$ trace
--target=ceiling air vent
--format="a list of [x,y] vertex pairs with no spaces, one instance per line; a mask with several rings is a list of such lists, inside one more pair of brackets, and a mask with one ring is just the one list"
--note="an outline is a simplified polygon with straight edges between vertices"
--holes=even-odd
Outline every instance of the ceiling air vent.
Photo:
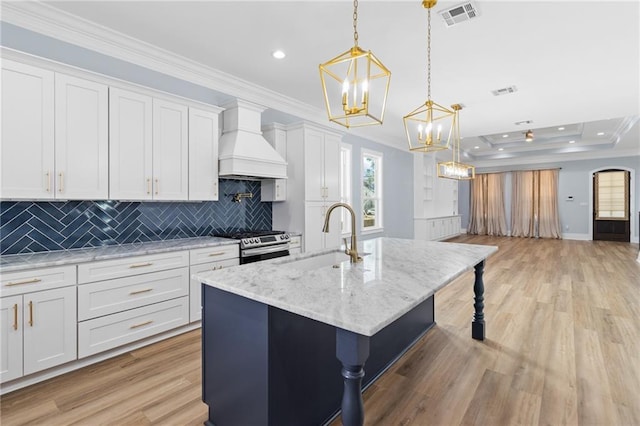
[[517,87],[513,85],[507,87],[494,90],[490,92],[495,96],[499,96],[514,93],[517,91]]
[[443,18],[448,28],[449,27],[474,18],[478,17],[478,12],[474,4],[470,1],[446,9],[438,12]]

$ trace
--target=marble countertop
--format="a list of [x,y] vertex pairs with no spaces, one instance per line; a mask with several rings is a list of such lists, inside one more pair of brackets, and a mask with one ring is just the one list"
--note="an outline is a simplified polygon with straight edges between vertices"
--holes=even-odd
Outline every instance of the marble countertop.
[[237,240],[215,237],[196,237],[153,242],[137,243],[100,247],[32,253],[0,256],[0,272],[4,273],[39,268],[81,263],[102,260],[159,253],[233,244],[238,244]]
[[[498,250],[495,246],[474,245],[389,238],[377,238],[364,241],[358,246],[361,253],[368,253],[359,264],[350,264],[348,256],[335,250],[324,250],[244,265],[193,276],[208,285],[312,319],[370,337],[431,296],[438,290]],[[315,268],[310,264],[334,255],[343,260],[329,265]],[[469,307],[471,316],[473,300],[469,300]]]

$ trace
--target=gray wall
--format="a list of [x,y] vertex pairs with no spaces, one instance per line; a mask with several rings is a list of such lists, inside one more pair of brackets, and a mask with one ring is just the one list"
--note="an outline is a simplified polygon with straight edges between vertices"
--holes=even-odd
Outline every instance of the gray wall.
[[[591,177],[590,172],[606,168],[622,167],[635,170],[631,175],[631,179],[635,184],[635,206],[632,204],[632,219],[635,230],[631,241],[638,243],[638,231],[640,227],[638,220],[638,213],[640,209],[640,154],[639,156],[570,161],[531,165],[513,166],[506,168],[477,169],[477,173],[484,173],[492,171],[497,171],[552,168],[560,167],[558,192],[560,216],[563,233],[584,235],[589,237],[589,223],[591,219],[591,213],[589,209],[591,194],[589,190]],[[469,196],[469,182],[461,183],[459,202],[463,228],[468,226],[470,203]],[[507,223],[510,228],[511,181],[508,174],[506,184],[505,203],[507,207]],[[573,201],[567,201],[567,196],[573,196]]]
[[[353,200],[352,204],[359,205],[361,197],[362,167],[361,155],[363,149],[379,152],[383,154],[383,222],[384,232],[361,236],[365,239],[383,236],[402,238],[413,238],[413,153],[372,142],[347,133],[343,138],[343,142],[352,145],[352,191]],[[358,219],[358,234],[361,230],[361,219]],[[355,208],[356,212],[361,212],[360,208]]]

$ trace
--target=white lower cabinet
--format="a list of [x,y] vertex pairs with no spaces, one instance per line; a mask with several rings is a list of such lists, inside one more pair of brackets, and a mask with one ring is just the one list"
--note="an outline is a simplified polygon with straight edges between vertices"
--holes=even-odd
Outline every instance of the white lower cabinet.
[[[238,244],[227,245],[190,250],[190,276],[217,270],[228,267],[239,265],[239,248]],[[201,282],[192,278],[190,280],[190,322],[200,321],[202,317],[201,313],[202,309],[201,305],[202,295]]]
[[321,249],[332,248],[339,248],[341,243],[341,217],[339,212],[332,213],[329,224],[330,228],[328,233],[322,232],[327,211],[330,205],[323,202],[305,202],[305,230],[304,228],[305,241],[304,247],[307,252]]
[[291,255],[299,254],[301,253],[302,241],[302,236],[296,235],[298,236],[293,236],[290,238],[289,251]]
[[78,347],[79,359],[120,346],[187,324],[189,317],[189,252],[185,250],[86,263],[78,265]]
[[66,287],[3,298],[1,323],[2,337],[0,381],[4,382],[53,367],[76,359],[76,287]]
[[170,300],[82,322],[78,324],[78,357],[82,358],[140,340],[177,327],[187,324],[189,319],[189,298],[187,296]]
[[171,270],[139,275],[82,285],[78,286],[78,320],[82,321],[170,299],[189,295],[189,268],[185,267]]
[[[201,304],[202,296],[201,282],[192,278],[190,286],[190,322],[198,321],[202,319],[202,308]],[[234,259],[230,259],[191,266],[191,275],[204,273],[228,267],[239,265],[239,258]]]
[[458,215],[454,216],[450,216],[430,218],[414,218],[414,239],[434,241],[443,240],[459,235],[461,231],[461,217]]
[[5,297],[0,299],[0,382],[6,382],[23,376],[23,326],[21,318],[19,316],[22,311],[22,296],[14,296],[10,297]]

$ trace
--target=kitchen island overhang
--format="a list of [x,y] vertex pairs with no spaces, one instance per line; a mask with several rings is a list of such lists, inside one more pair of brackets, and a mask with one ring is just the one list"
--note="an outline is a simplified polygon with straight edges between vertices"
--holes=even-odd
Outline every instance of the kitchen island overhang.
[[[287,410],[312,410],[318,407],[295,398],[305,386],[314,387],[313,378],[333,374],[344,383],[342,413],[344,425],[363,423],[361,382],[364,375],[363,366],[369,357],[370,347],[394,346],[395,354],[384,354],[384,362],[392,362],[413,344],[433,323],[433,294],[471,268],[475,268],[475,314],[472,330],[473,338],[484,339],[483,290],[482,273],[485,259],[496,251],[498,247],[387,238],[379,238],[362,242],[363,262],[352,265],[344,255],[344,261],[329,266],[316,261],[336,251],[326,250],[204,274],[196,276],[203,284],[203,399],[209,406],[209,423],[224,426],[226,422],[249,421],[255,424],[292,424],[310,418],[323,420],[340,408],[340,404],[331,412],[309,417],[287,416]],[[317,384],[336,394],[335,383],[320,379]],[[315,361],[332,370],[313,375]],[[383,335],[391,336],[393,344],[380,343]],[[368,362],[381,363],[377,353]],[[327,360],[327,351],[331,351],[331,360]],[[315,350],[313,339],[318,339]]]

